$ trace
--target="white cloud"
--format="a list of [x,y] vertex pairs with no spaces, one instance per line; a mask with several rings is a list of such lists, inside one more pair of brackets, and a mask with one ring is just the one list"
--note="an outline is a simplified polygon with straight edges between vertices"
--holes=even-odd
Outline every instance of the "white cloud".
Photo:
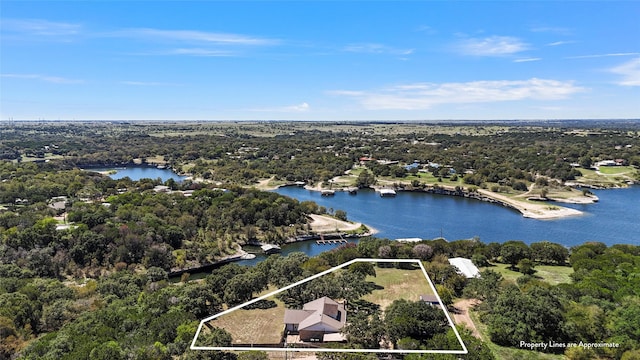
[[575,43],[575,41],[557,41],[555,42],[554,42],[546,44],[546,46],[557,46],[564,45],[568,44]]
[[358,91],[340,90],[328,92],[334,95],[351,97],[357,99],[365,109],[372,110],[394,109],[405,110],[414,110],[427,109],[439,104],[458,103],[474,103],[512,101],[529,99],[534,100],[554,100],[563,99],[575,93],[585,91],[586,89],[575,85],[570,81],[563,81],[533,78],[526,80],[517,80],[477,81],[461,83],[417,83],[397,86],[371,91]]
[[529,45],[525,43],[521,40],[515,37],[505,36],[489,36],[491,37],[479,38],[473,38],[465,39],[459,42],[456,47],[462,53],[466,55],[483,56],[499,56],[508,55],[524,51],[529,49]]
[[524,62],[528,62],[539,61],[542,59],[540,58],[519,58],[521,59],[515,59],[513,62],[519,63]]
[[409,55],[413,53],[416,49],[402,49],[390,47],[382,44],[372,43],[360,43],[358,44],[351,44],[344,47],[343,50],[349,52],[365,53],[382,54],[405,55]]
[[37,74],[0,74],[0,77],[10,78],[23,79],[38,80],[52,83],[65,84],[75,84],[84,83],[83,80],[72,79],[60,77],[43,75]]
[[233,56],[235,52],[224,50],[211,49],[195,48],[180,48],[167,51],[166,54],[171,55],[186,55],[208,57],[218,57]]
[[76,35],[80,33],[82,29],[81,24],[62,22],[56,22],[39,19],[3,19],[0,24],[2,29],[11,33],[17,33],[41,36],[57,37],[62,36]]
[[618,83],[619,85],[628,86],[640,86],[640,57],[639,57],[610,69],[610,72],[621,75],[622,79]]
[[149,39],[184,41],[206,43],[234,45],[249,45],[253,46],[266,45],[274,45],[280,43],[280,40],[276,39],[263,38],[236,34],[199,31],[189,30],[168,30],[148,28],[138,28],[136,29],[126,29],[105,34],[105,36],[120,37],[127,37]]
[[305,102],[299,104],[287,106],[268,108],[251,109],[248,111],[259,112],[276,112],[291,113],[306,112],[310,111],[310,105]]
[[585,55],[566,57],[566,59],[578,59],[593,58],[610,57],[631,56],[635,56],[640,55],[640,53],[636,52],[630,52],[626,53],[613,53],[599,54]]

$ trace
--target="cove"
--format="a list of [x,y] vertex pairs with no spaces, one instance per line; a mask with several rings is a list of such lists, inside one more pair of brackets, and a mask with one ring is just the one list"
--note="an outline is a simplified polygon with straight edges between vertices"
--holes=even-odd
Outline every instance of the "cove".
[[[116,180],[128,177],[132,180],[136,181],[144,178],[155,179],[160,178],[163,182],[169,179],[172,179],[178,182],[185,180],[188,177],[179,175],[174,172],[170,169],[161,169],[152,166],[138,165],[133,166],[119,167],[106,167],[86,168],[85,170],[100,172],[109,172],[107,175],[112,179]],[[113,170],[116,173],[111,173]]]
[[625,244],[640,245],[640,185],[622,189],[600,190],[593,191],[600,199],[599,203],[585,205],[577,204],[557,204],[583,211],[585,215],[552,220],[540,220],[525,218],[516,210],[472,199],[415,192],[398,192],[396,197],[381,197],[372,190],[361,190],[355,196],[344,192],[336,192],[334,196],[324,197],[318,192],[296,187],[283,187],[276,190],[277,193],[295,198],[300,201],[311,200],[328,209],[347,211],[349,220],[363,223],[380,230],[375,236],[392,239],[416,237],[427,239],[433,239],[441,236],[448,240],[468,239],[478,236],[483,243],[519,240],[529,243],[546,240],[571,247],[589,241],[599,241],[609,245],[621,243]]

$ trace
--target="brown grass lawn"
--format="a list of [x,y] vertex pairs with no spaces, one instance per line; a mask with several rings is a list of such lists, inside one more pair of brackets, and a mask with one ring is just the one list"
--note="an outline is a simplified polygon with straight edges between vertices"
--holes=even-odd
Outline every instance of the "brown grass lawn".
[[380,305],[383,310],[395,300],[402,299],[413,301],[419,300],[419,295],[428,294],[433,294],[428,282],[421,269],[409,270],[390,268],[380,268],[376,267],[376,277],[368,276],[367,280],[385,288],[383,289],[375,290],[370,294],[363,296],[363,299]]
[[284,304],[273,297],[271,297],[266,300],[274,300],[279,306],[269,309],[255,309],[251,310],[239,309],[212,320],[209,323],[214,326],[222,328],[231,334],[233,341],[233,345],[246,344],[275,344],[279,343],[281,334],[284,328],[283,322],[285,309]]

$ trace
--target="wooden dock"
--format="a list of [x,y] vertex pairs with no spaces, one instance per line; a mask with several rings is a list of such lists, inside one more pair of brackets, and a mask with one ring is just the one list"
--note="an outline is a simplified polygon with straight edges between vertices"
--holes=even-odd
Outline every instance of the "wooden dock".
[[315,241],[318,245],[331,244],[342,244],[347,243],[349,242],[340,235],[340,238],[338,239],[325,239],[323,235],[321,234],[320,235],[320,239]]

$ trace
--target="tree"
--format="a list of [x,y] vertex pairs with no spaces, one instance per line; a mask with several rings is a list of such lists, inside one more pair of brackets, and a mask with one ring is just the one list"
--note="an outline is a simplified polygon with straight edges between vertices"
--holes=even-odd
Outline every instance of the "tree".
[[347,212],[339,209],[335,211],[334,216],[338,219],[343,221],[347,221]]
[[508,241],[503,244],[501,248],[500,253],[503,262],[511,265],[511,268],[514,268],[517,263],[522,259],[530,257],[530,252],[528,246],[524,242],[520,241]]
[[376,275],[375,267],[373,263],[361,261],[349,265],[348,269],[349,271],[360,274],[363,276],[367,276],[367,275],[375,277]]
[[428,340],[438,333],[444,333],[448,328],[448,323],[442,310],[432,306],[422,301],[412,302],[402,299],[395,301],[386,308],[384,321],[387,331],[387,338],[396,346],[399,339],[409,337],[415,339],[419,339],[424,342]]
[[426,244],[418,244],[413,247],[412,251],[414,256],[419,259],[423,261],[429,260],[433,255],[433,248],[430,246]]
[[522,292],[514,285],[509,285],[498,296],[488,316],[488,332],[492,341],[500,345],[509,346],[517,346],[522,339],[527,339],[531,342],[546,342],[551,341],[562,342],[565,338],[564,334],[563,307],[560,301],[552,291],[546,288],[534,285],[526,292]]
[[376,312],[370,316],[363,312],[356,312],[355,314],[349,317],[349,320],[341,332],[347,337],[347,341],[359,348],[368,349],[379,349],[385,333],[384,323],[380,318],[379,313]]
[[125,360],[125,354],[118,342],[114,341],[109,341],[96,347],[90,352],[89,357],[90,360]]
[[485,255],[476,253],[471,258],[472,262],[478,267],[484,267],[489,266],[489,263],[487,258]]
[[366,188],[371,186],[375,184],[376,183],[376,179],[374,175],[372,173],[365,169],[359,174],[357,179],[356,182],[356,186],[359,188]]
[[535,273],[536,271],[534,268],[534,264],[530,259],[524,258],[525,259],[521,259],[518,263],[517,266],[520,272],[526,275],[531,275]]
[[489,304],[489,306],[492,306],[499,293],[500,285],[503,279],[501,274],[492,270],[485,270],[480,273],[480,277],[470,279],[464,289],[464,295],[465,297],[478,299]]

